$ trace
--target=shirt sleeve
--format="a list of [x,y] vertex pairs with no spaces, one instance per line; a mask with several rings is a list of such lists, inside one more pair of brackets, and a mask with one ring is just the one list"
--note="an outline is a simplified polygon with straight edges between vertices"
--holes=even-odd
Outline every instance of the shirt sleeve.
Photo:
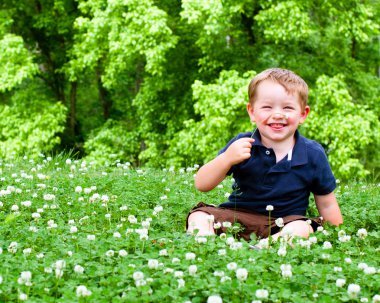
[[316,195],[326,195],[334,191],[336,187],[336,180],[334,176],[329,163],[326,155],[322,147],[319,144],[319,148],[315,164],[315,170],[313,178],[311,192]]

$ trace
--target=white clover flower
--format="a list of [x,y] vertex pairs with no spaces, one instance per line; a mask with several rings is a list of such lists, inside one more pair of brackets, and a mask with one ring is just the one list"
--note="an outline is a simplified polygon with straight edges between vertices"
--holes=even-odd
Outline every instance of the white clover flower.
[[231,250],[238,250],[242,248],[243,246],[242,242],[235,242],[231,244],[230,247]]
[[342,272],[342,267],[338,267],[336,266],[333,268],[334,272]]
[[267,205],[266,208],[267,211],[273,211],[274,209],[273,205]]
[[364,228],[362,228],[357,231],[357,236],[361,239],[362,239],[366,238],[368,234],[366,229]]
[[318,226],[317,229],[317,231],[321,232],[325,229],[321,226]]
[[343,287],[345,285],[346,281],[345,279],[340,278],[336,280],[336,286],[339,287]]
[[70,229],[70,233],[77,233],[78,230],[76,226],[71,226]]
[[223,277],[225,275],[224,271],[220,271],[216,270],[217,271],[214,271],[213,275],[217,277]]
[[364,269],[364,273],[369,275],[374,274],[377,272],[375,267],[368,267]]
[[83,285],[79,285],[76,290],[76,293],[77,297],[87,297],[91,295],[92,293],[91,291],[87,289],[87,287]]
[[231,277],[227,276],[223,276],[222,278],[221,276],[220,282],[223,283],[227,281],[231,281],[232,280]]
[[90,188],[84,188],[83,191],[86,195],[87,194],[91,193],[92,189]]
[[338,237],[342,237],[346,235],[346,232],[343,230],[339,230],[338,233]]
[[196,242],[202,244],[207,243],[207,238],[205,237],[196,237],[195,240]]
[[221,227],[221,223],[219,222],[217,222],[213,224],[213,228],[216,229],[220,229]]
[[358,264],[358,268],[363,270],[367,268],[368,266],[366,263],[362,262]]
[[145,220],[141,222],[142,227],[146,229],[149,229],[150,225],[150,221],[146,220]]
[[18,279],[18,284],[23,285],[29,286],[33,285],[31,283],[32,273],[29,271],[23,271],[22,273],[21,271],[20,277]]
[[275,220],[275,224],[279,227],[281,228],[285,225],[284,224],[283,218],[278,218]]
[[353,263],[352,262],[351,258],[348,257],[344,259],[345,262],[349,264]]
[[79,274],[83,274],[84,270],[84,268],[80,265],[75,265],[74,268],[74,272]]
[[368,299],[369,298],[363,297],[360,299],[360,302],[367,303],[365,302],[369,302]]
[[278,256],[285,256],[287,253],[286,247],[282,247],[282,245],[277,252]]
[[120,257],[124,257],[128,255],[128,252],[126,250],[122,249],[123,250],[119,250],[119,255]]
[[77,193],[81,193],[83,190],[84,189],[80,186],[76,186],[75,188],[75,192]]
[[229,198],[230,194],[231,193],[226,192],[224,195],[225,198]]
[[156,205],[158,206],[154,207],[154,211],[155,213],[159,213],[159,212],[163,211],[163,207],[160,205]]
[[137,271],[133,273],[133,279],[136,281],[144,279],[144,274],[142,272],[138,271]]
[[359,285],[355,284],[349,284],[348,287],[347,292],[350,298],[356,298],[359,293],[361,288],[360,287]]
[[32,249],[30,248],[26,248],[23,250],[23,254],[26,256],[30,255],[32,251]]
[[148,262],[148,267],[151,269],[158,269],[159,265],[159,264],[158,260],[154,259],[149,259]]
[[257,298],[261,299],[265,299],[268,298],[269,294],[269,292],[267,290],[263,289],[259,289],[257,290],[256,290],[255,294]]
[[237,263],[233,262],[231,262],[227,264],[227,269],[232,270],[230,271],[235,270],[237,269]]
[[104,254],[108,257],[113,257],[115,253],[114,250],[109,250]]
[[17,251],[18,247],[18,243],[16,242],[11,242],[10,245],[9,244],[7,251],[8,249],[8,252],[15,254]]
[[188,260],[194,260],[196,257],[195,253],[189,252],[185,254],[185,259]]
[[188,269],[189,273],[189,275],[194,276],[196,274],[197,270],[197,266],[195,265],[190,265]]
[[44,272],[49,274],[53,272],[51,271],[53,271],[51,267],[45,267],[44,270]]
[[55,199],[55,195],[51,194],[44,194],[43,197],[44,200],[49,201],[54,200]]
[[248,272],[247,269],[243,268],[238,268],[236,271],[236,275],[237,279],[241,281],[245,281],[246,280],[248,276]]
[[218,255],[221,256],[225,256],[227,253],[226,249],[219,249],[218,251]]
[[129,215],[128,217],[128,221],[132,224],[136,224],[138,222],[136,217],[133,215]]
[[159,251],[159,256],[168,256],[168,252],[167,249],[163,249]]
[[22,301],[26,301],[28,298],[27,294],[21,292],[19,295],[19,300]]
[[40,253],[35,256],[39,259],[45,258],[44,257],[44,253]]
[[71,159],[67,158],[69,159],[66,159],[65,163],[68,165],[71,165],[72,162]]
[[377,303],[380,302],[380,295],[378,294],[377,294],[373,296],[372,301],[373,303]]
[[114,232],[113,235],[114,238],[121,238],[121,234],[118,232]]
[[257,245],[258,247],[262,249],[269,248],[269,242],[268,238],[263,238],[265,239],[260,239]]
[[226,240],[226,244],[228,245],[232,245],[235,241],[234,237],[228,237]]
[[178,278],[182,278],[183,276],[183,271],[175,271],[174,273],[174,277]]
[[341,242],[347,242],[351,240],[351,236],[347,235],[345,235],[340,237],[337,239]]
[[222,298],[218,295],[212,295],[208,297],[207,302],[208,303],[223,303],[223,302]]
[[232,225],[232,223],[227,221],[223,222],[222,221],[222,226],[225,228],[230,228]]
[[29,207],[33,204],[32,203],[31,201],[25,201],[21,202],[21,205],[25,207]]
[[332,246],[331,242],[327,241],[326,240],[323,244],[323,249],[331,249],[332,247]]
[[177,280],[178,284],[178,288],[183,288],[185,286],[185,282],[182,278]]
[[0,286],[3,282],[3,278],[0,274]]
[[92,241],[94,241],[96,237],[95,235],[87,235],[87,240]]
[[19,210],[19,206],[17,205],[12,205],[11,210],[11,211],[15,212]]
[[221,233],[219,236],[219,237],[221,240],[225,240],[227,237],[228,236],[224,233]]
[[62,269],[66,267],[66,262],[63,260],[57,260],[54,265],[54,267],[58,269]]
[[292,276],[292,271],[290,270],[283,270],[282,273],[282,277],[286,279],[287,278],[291,278]]
[[163,272],[166,273],[172,273],[175,271],[171,268],[165,268]]

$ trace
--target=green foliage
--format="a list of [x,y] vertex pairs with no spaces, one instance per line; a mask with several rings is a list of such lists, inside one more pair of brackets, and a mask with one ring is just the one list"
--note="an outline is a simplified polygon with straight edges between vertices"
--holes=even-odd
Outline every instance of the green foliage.
[[140,63],[145,62],[145,71],[152,75],[161,74],[161,66],[166,59],[165,55],[169,49],[175,46],[176,40],[167,24],[167,16],[165,12],[157,8],[152,0],[136,1],[138,0],[116,1],[93,0],[89,1],[79,1],[79,8],[83,14],[75,20],[75,27],[78,31],[75,37],[75,42],[71,54],[71,59],[66,70],[72,80],[76,80],[84,69],[97,67],[100,61],[103,66],[102,83],[109,88],[114,87],[118,82],[118,77],[125,72],[132,72]]
[[[294,238],[291,245],[285,240],[272,243],[267,249],[250,250],[247,242],[234,239],[229,230],[224,237],[190,237],[185,235],[185,218],[190,208],[199,200],[217,204],[225,200],[224,193],[230,190],[231,180],[227,179],[216,189],[208,193],[196,192],[193,182],[194,168],[177,169],[132,169],[126,165],[95,166],[78,160],[71,160],[63,156],[51,158],[0,160],[1,183],[0,226],[0,302],[21,302],[24,294],[29,302],[182,302],[206,302],[211,295],[219,295],[224,302],[251,302],[255,300],[266,302],[375,302],[380,294],[379,255],[380,233],[378,229],[379,214],[377,210],[380,186],[369,183],[340,183],[337,192],[345,222],[340,228],[327,225],[308,239]],[[360,285],[360,291],[355,299],[349,297],[348,284]],[[83,298],[76,291],[81,284],[92,293]],[[255,294],[258,289],[268,290],[268,298],[262,300]],[[239,279],[237,268],[246,269],[248,277]],[[279,247],[286,248],[285,254],[278,255]],[[337,279],[345,279],[344,285],[337,284]],[[283,274],[285,264],[288,272]]]
[[0,134],[0,156],[3,158],[10,158],[19,155],[37,156],[39,153],[50,152],[60,143],[59,133],[63,132],[66,119],[66,108],[61,103],[57,103],[52,100],[40,95],[31,88],[24,88],[24,91],[19,91],[12,97],[9,105],[0,105],[0,113],[2,117],[0,124],[1,133]]
[[260,27],[264,30],[264,34],[265,38],[276,43],[280,41],[285,42],[291,42],[298,41],[309,38],[312,33],[311,23],[307,9],[303,4],[298,3],[295,1],[288,1],[284,2],[280,2],[274,5],[270,6],[266,9],[259,12],[255,17],[255,19]]
[[380,144],[379,138],[376,134],[380,126],[378,119],[375,113],[364,106],[354,102],[347,88],[347,86],[341,74],[332,78],[326,76],[322,76],[317,80],[316,87],[312,90],[310,98],[310,103],[312,110],[306,122],[304,127],[306,135],[320,142],[327,150],[331,165],[337,177],[347,179],[353,176],[361,178],[369,173],[364,167],[360,160],[367,150],[369,146]]
[[14,88],[25,80],[34,76],[38,71],[37,65],[33,61],[33,57],[24,45],[24,42],[22,37],[12,34],[5,34],[0,41],[0,93]]
[[113,163],[117,160],[122,161],[128,161],[136,164],[138,153],[140,148],[138,135],[134,130],[128,131],[128,126],[124,123],[110,119],[101,127],[93,132],[93,134],[86,142],[84,147],[87,154],[86,160],[93,161],[97,164]]
[[[337,175],[342,178],[369,176],[378,176],[380,169],[380,152],[375,131],[380,116],[379,43],[380,28],[378,22],[380,15],[379,1],[359,0],[338,1],[330,0],[222,0],[161,0],[42,0],[32,3],[27,0],[2,0],[0,6],[0,96],[3,103],[21,112],[33,102],[47,98],[64,104],[67,109],[65,130],[59,136],[62,142],[59,148],[76,148],[82,153],[85,140],[90,139],[85,150],[101,162],[110,161],[108,154],[119,154],[126,160],[149,166],[161,166],[166,163],[182,165],[209,160],[235,133],[251,129],[244,109],[246,84],[243,75],[249,70],[260,71],[273,66],[291,69],[303,77],[313,92],[311,122],[304,126],[311,138],[322,142],[328,153]],[[331,79],[344,79],[346,94],[320,104],[314,99],[333,89],[329,82],[318,80],[323,75]],[[329,130],[317,131],[318,126],[325,123],[331,108],[342,108],[338,98],[348,99],[354,105],[344,108]],[[116,147],[111,147],[117,136],[105,130],[114,129],[119,134],[123,125],[129,141],[136,140],[130,148],[116,142]],[[48,97],[35,98],[20,93],[28,83],[40,82],[40,95]],[[352,142],[353,129],[363,136],[363,143]],[[24,96],[16,108],[11,100],[12,95]],[[225,91],[224,96],[212,91],[216,90]],[[122,154],[117,148],[127,148]],[[363,129],[369,130],[369,134],[363,134]],[[105,140],[105,136],[110,136],[110,141]]]
[[235,71],[222,71],[218,80],[213,84],[205,84],[200,81],[195,81],[192,87],[193,91],[194,107],[196,114],[200,117],[199,120],[190,119],[184,122],[185,128],[177,134],[172,141],[167,156],[170,163],[201,163],[212,159],[221,148],[235,135],[239,132],[252,130],[253,126],[250,126],[250,121],[246,112],[247,86],[254,72],[248,72],[241,76]]

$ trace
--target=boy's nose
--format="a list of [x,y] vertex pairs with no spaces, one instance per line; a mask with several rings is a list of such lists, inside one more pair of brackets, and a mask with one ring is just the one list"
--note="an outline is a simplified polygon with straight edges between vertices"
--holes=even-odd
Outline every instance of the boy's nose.
[[287,115],[280,113],[274,113],[273,115],[272,113],[272,118],[279,119],[287,119]]

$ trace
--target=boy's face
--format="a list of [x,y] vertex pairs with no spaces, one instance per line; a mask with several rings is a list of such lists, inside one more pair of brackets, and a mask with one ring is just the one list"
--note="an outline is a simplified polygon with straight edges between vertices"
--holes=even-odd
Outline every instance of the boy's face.
[[247,106],[247,110],[250,117],[251,121],[256,123],[261,135],[263,144],[271,147],[275,144],[292,140],[293,140],[295,132],[300,124],[304,122],[310,110],[310,109],[307,105],[303,110],[299,97],[295,94],[288,94],[283,86],[270,80],[265,80],[258,85],[257,90],[256,97],[253,102],[253,105],[249,104]]

